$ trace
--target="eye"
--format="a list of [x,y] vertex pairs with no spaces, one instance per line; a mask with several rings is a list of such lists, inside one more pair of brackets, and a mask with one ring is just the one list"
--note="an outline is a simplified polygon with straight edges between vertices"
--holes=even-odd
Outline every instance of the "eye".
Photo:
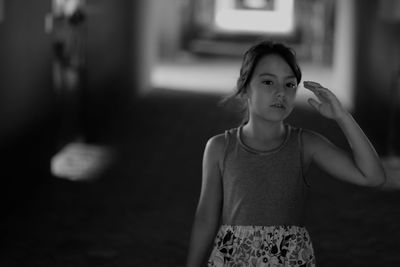
[[289,88],[293,88],[293,89],[297,87],[297,84],[293,82],[289,82],[285,85]]
[[262,81],[262,84],[267,85],[272,85],[273,83],[273,81],[269,80],[266,80]]

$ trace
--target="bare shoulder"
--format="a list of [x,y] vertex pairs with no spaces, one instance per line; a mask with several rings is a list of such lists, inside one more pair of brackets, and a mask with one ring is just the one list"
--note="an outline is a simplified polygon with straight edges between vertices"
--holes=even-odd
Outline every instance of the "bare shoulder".
[[324,149],[327,145],[331,145],[331,143],[327,138],[320,134],[314,131],[306,129],[303,129],[302,133],[302,137],[304,148],[304,154],[307,161],[311,160],[316,152],[318,152]]
[[223,134],[219,134],[210,138],[207,142],[205,150],[206,150],[207,154],[212,154],[209,156],[217,156],[219,157],[223,153],[225,145],[225,135]]
[[212,137],[208,140],[204,151],[203,162],[204,166],[218,166],[219,169],[222,170],[223,164],[224,153],[225,143],[225,135],[223,134],[219,134]]
[[302,134],[303,141],[305,146],[310,146],[317,145],[322,142],[326,142],[327,140],[324,136],[314,131],[306,129],[303,129]]

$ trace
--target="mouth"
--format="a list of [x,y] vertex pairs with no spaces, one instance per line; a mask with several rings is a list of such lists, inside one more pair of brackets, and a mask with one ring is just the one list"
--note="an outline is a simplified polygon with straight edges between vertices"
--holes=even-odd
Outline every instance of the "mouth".
[[284,110],[285,108],[286,110],[286,106],[284,104],[280,103],[275,103],[270,106],[270,107]]

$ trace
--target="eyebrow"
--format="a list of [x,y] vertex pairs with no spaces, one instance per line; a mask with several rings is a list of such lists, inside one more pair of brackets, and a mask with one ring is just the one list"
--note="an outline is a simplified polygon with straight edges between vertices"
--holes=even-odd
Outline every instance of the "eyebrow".
[[[277,77],[277,75],[269,73],[262,73],[258,75],[261,76],[266,76],[266,75],[270,76]],[[293,75],[288,75],[290,76],[286,76],[285,78],[297,78]]]

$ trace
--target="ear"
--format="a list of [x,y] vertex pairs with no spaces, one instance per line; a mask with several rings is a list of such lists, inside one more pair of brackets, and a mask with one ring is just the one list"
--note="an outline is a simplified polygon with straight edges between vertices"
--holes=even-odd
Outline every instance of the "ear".
[[245,88],[244,89],[241,95],[242,98],[248,100],[250,97],[250,91],[248,86]]

